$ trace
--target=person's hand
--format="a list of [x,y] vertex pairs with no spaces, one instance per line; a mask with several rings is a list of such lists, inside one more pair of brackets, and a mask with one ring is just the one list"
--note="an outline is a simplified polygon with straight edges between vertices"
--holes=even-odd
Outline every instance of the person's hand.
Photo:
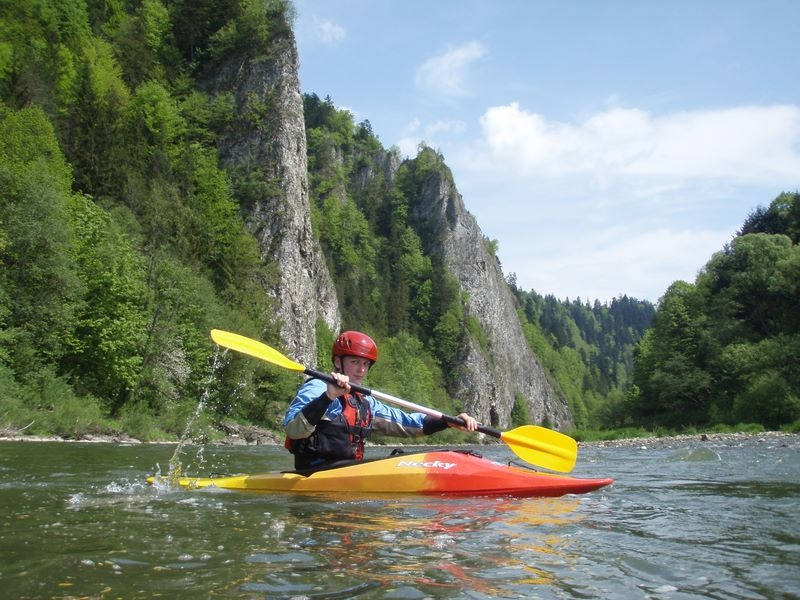
[[328,383],[326,392],[329,399],[332,401],[350,391],[349,378],[348,376],[341,373],[333,372],[332,371],[331,376],[336,383]]
[[479,423],[475,418],[465,413],[461,413],[456,417],[464,421],[465,425],[453,425],[461,430],[468,431],[474,431],[478,429]]

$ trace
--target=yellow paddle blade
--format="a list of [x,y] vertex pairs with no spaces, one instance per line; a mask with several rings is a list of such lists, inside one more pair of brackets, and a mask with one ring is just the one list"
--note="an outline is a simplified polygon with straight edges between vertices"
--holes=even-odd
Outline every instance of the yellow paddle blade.
[[220,346],[234,350],[254,357],[284,368],[301,372],[305,372],[305,367],[301,364],[287,357],[276,350],[258,341],[233,333],[221,330],[215,329],[211,331],[211,337],[214,342]]
[[542,427],[531,425],[526,425],[501,433],[500,439],[509,445],[512,451],[524,461],[555,471],[568,473],[574,468],[577,458],[577,442],[572,438],[559,432]]

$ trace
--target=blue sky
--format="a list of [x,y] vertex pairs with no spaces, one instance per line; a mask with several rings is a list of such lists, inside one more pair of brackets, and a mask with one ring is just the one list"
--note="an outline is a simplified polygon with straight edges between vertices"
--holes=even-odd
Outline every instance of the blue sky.
[[302,92],[315,93],[352,112],[356,122],[367,120],[385,147],[397,146],[404,156],[414,156],[421,141],[442,152],[466,205],[487,237],[496,240],[504,274],[515,273],[519,288],[562,298],[607,301],[622,294],[656,302],[675,280],[693,281],[704,264],[733,237],[753,208],[768,205],[780,192],[800,190],[800,73],[797,44],[800,4],[797,0],[548,1],[522,0],[294,0]]

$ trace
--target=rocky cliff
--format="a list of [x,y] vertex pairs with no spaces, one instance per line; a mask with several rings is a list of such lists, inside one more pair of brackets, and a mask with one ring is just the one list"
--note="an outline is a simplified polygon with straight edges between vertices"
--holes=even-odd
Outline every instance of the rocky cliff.
[[503,427],[509,426],[511,410],[517,398],[525,402],[532,421],[538,423],[546,422],[556,429],[573,427],[573,421],[566,401],[554,392],[541,366],[527,344],[516,311],[516,301],[504,278],[499,261],[488,251],[484,237],[474,217],[466,209],[449,170],[445,166],[426,181],[411,217],[411,222],[427,233],[428,253],[441,254],[449,271],[455,276],[466,295],[467,313],[479,323],[488,341],[484,348],[472,335],[468,339],[464,364],[460,370],[455,389],[449,390],[452,395],[462,400],[466,409],[484,422]]
[[266,260],[274,260],[280,268],[280,283],[270,291],[278,299],[281,337],[290,356],[306,364],[316,363],[316,320],[321,319],[334,332],[340,328],[340,315],[335,291],[320,248],[312,233],[308,188],[306,143],[296,44],[290,29],[272,41],[275,49],[270,58],[238,56],[221,65],[208,80],[206,87],[214,98],[232,94],[236,109],[236,119],[218,140],[222,165],[231,173],[234,184],[241,193],[245,187],[252,197],[245,209],[251,229],[258,239],[262,255]]

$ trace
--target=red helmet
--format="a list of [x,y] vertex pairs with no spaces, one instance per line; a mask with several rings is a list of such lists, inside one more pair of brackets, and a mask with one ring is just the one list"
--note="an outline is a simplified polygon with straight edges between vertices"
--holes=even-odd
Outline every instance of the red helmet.
[[378,354],[377,344],[367,335],[357,331],[343,331],[335,341],[332,348],[332,359],[338,356],[354,356],[366,358],[373,363],[377,362]]

